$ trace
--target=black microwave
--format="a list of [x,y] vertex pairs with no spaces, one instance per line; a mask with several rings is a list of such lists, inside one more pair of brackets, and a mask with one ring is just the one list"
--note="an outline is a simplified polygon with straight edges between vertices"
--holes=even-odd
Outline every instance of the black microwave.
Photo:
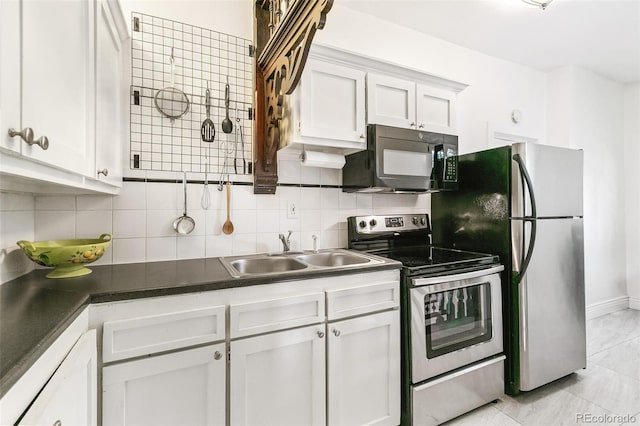
[[346,162],[342,170],[342,184],[344,192],[431,192],[457,189],[457,168],[458,136],[411,129],[407,129],[373,124],[368,124],[367,129],[367,149],[346,156]]

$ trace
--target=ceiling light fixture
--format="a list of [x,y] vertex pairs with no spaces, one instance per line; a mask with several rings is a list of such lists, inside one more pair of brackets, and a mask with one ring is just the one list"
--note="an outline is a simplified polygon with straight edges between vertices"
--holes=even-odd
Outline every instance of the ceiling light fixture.
[[547,0],[543,1],[535,0],[520,0],[527,4],[541,8],[543,10],[545,10],[553,0]]

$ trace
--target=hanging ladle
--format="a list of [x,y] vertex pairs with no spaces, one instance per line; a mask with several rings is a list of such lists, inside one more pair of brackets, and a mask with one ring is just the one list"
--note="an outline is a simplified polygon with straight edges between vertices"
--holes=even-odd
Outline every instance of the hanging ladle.
[[182,234],[189,234],[194,230],[195,226],[195,222],[192,218],[187,215],[187,185],[186,172],[184,172],[183,179],[184,205],[183,215],[176,219],[173,223],[173,228],[177,233]]

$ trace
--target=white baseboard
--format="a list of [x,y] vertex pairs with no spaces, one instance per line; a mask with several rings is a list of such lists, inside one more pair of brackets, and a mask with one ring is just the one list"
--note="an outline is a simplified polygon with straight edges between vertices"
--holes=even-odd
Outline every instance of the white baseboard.
[[629,308],[637,310],[640,310],[640,298],[629,297]]
[[[601,302],[596,303],[586,306],[586,318],[587,320],[611,313],[623,310],[629,308],[631,305],[630,297],[626,296],[620,297]],[[637,307],[633,309],[640,309],[640,300],[634,299]]]

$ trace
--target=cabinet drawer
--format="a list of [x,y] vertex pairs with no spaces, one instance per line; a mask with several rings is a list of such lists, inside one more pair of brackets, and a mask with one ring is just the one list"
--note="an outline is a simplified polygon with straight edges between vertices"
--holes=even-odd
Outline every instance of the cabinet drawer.
[[324,293],[319,292],[300,296],[283,298],[231,305],[230,310],[230,338],[241,337],[323,322],[325,305],[324,300]]
[[209,308],[169,313],[161,315],[141,317],[104,323],[103,358],[104,363],[133,357],[147,355],[189,346],[221,340],[225,338],[225,306],[217,306]]
[[330,290],[326,292],[327,296],[327,319],[332,320],[388,309],[399,307],[399,282],[385,282],[378,284],[339,290]]

